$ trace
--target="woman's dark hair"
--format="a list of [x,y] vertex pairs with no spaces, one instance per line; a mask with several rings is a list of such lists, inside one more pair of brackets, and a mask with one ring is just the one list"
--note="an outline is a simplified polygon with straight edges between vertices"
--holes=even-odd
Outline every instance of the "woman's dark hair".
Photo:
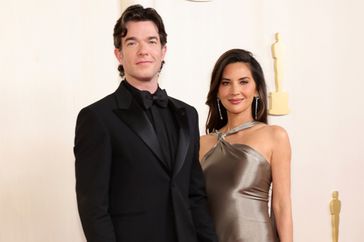
[[[137,4],[136,5],[132,5],[127,8],[123,13],[116,23],[114,27],[113,37],[114,39],[114,44],[115,48],[120,49],[122,48],[122,43],[121,39],[127,35],[127,31],[126,24],[131,21],[137,22],[142,21],[152,21],[157,27],[161,44],[164,47],[167,42],[167,34],[165,30],[164,24],[162,19],[155,9],[151,8],[145,8],[141,5]],[[119,65],[118,68],[121,77],[124,77],[124,69],[122,65]],[[165,63],[163,61],[162,65]]]
[[257,117],[256,120],[254,116],[255,104],[253,100],[252,107],[252,115],[255,120],[265,123],[267,123],[267,98],[266,85],[264,76],[263,71],[260,65],[250,52],[245,50],[239,49],[231,49],[222,54],[215,64],[212,73],[209,92],[208,92],[206,104],[209,106],[209,111],[206,124],[206,133],[210,133],[215,130],[219,130],[227,124],[227,113],[225,108],[221,104],[220,106],[223,119],[220,119],[220,117],[217,105],[217,96],[222,77],[223,72],[227,65],[234,63],[241,62],[247,64],[251,72],[256,85],[256,88],[259,96],[258,103]]

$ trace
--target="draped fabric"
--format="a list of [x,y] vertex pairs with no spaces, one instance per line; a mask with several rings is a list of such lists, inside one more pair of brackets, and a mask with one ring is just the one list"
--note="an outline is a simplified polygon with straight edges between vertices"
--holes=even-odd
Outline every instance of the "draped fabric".
[[270,165],[262,155],[249,146],[242,144],[231,144],[224,140],[225,137],[244,129],[251,127],[258,122],[251,122],[238,127],[226,133],[215,132],[218,138],[217,144],[203,157],[202,166],[205,175],[208,199],[217,234],[220,242],[278,242],[276,230],[272,219],[269,215],[269,197],[272,180],[272,174]]

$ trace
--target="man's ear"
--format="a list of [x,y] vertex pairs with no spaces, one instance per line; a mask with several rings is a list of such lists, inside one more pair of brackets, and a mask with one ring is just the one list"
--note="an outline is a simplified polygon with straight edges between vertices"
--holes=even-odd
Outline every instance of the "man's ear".
[[114,53],[116,57],[120,64],[122,64],[123,57],[121,52],[120,49],[116,48],[114,49]]
[[165,44],[162,48],[162,60],[164,60],[165,55],[167,51],[167,47]]

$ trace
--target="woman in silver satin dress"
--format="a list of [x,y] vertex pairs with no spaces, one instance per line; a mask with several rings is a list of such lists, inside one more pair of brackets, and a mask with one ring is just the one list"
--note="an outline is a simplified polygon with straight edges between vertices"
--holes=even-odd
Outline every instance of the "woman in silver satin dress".
[[200,154],[200,160],[205,176],[208,199],[215,226],[220,242],[293,242],[290,190],[290,161],[291,157],[289,139],[285,130],[278,126],[267,124],[267,101],[266,86],[262,69],[250,52],[239,49],[233,49],[226,52],[217,60],[212,73],[210,88],[206,103],[209,107],[209,113],[206,125],[206,135],[201,137]]

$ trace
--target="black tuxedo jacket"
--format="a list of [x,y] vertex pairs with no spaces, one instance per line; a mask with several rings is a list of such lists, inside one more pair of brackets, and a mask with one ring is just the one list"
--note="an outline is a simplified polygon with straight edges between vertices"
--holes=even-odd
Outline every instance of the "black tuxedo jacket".
[[116,92],[81,110],[77,119],[74,152],[76,160],[76,190],[79,213],[86,238],[90,242],[174,242],[217,241],[211,220],[208,212],[203,175],[198,161],[199,143],[198,119],[196,110],[192,107],[173,98],[169,98],[169,106],[175,115],[179,129],[179,139],[177,152],[173,169],[162,158],[161,149],[155,131],[144,110],[139,106],[122,83]]

